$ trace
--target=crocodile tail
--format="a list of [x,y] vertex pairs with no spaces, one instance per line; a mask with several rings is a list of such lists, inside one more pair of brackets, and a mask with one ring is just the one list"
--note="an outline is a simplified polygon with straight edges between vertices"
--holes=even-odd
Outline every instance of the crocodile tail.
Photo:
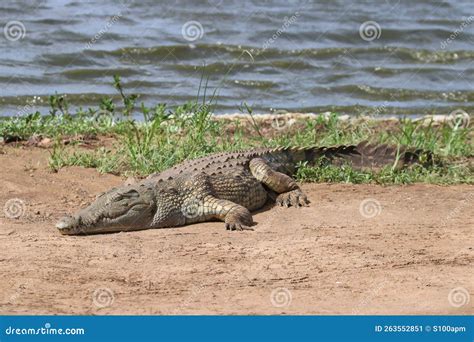
[[382,144],[372,144],[365,141],[355,145],[346,145],[331,147],[317,147],[304,150],[305,155],[304,159],[311,164],[320,162],[338,166],[347,164],[351,165],[354,169],[379,169],[387,166],[391,166],[395,168],[401,168],[416,164],[427,166],[433,164],[433,155],[429,152],[419,149],[411,148],[403,146],[397,146]]

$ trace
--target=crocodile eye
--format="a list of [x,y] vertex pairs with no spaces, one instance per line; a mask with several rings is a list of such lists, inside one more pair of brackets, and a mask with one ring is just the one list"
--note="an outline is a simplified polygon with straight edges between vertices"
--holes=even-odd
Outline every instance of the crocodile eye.
[[122,193],[119,193],[116,200],[119,201],[123,199],[132,199],[139,198],[140,195],[139,194],[137,190],[131,189],[126,192]]

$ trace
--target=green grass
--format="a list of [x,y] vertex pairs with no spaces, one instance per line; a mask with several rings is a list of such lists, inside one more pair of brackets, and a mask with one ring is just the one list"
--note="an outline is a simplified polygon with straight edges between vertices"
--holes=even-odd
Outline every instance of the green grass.
[[[215,96],[207,97],[199,92],[195,101],[172,108],[163,103],[149,108],[143,104],[137,106],[138,97],[132,94],[128,95],[121,85],[119,77],[114,77],[114,85],[122,99],[122,104],[116,104],[109,98],[104,98],[97,108],[81,109],[72,115],[69,111],[69,106],[65,98],[57,95],[50,97],[51,110],[49,115],[32,114],[0,120],[0,135],[6,140],[24,140],[35,135],[52,138],[56,142],[51,150],[49,165],[53,171],[71,165],[97,168],[101,172],[143,176],[166,169],[186,159],[200,157],[214,152],[240,150],[260,146],[313,146],[353,144],[366,140],[376,143],[384,143],[414,147],[432,152],[444,161],[441,165],[428,168],[417,167],[401,170],[384,169],[380,172],[356,171],[349,167],[337,167],[322,165],[316,167],[300,166],[296,177],[302,181],[400,184],[423,182],[442,184],[473,183],[473,170],[468,161],[473,157],[472,129],[446,125],[426,125],[406,119],[402,119],[390,126],[382,126],[377,122],[363,122],[356,125],[341,121],[335,112],[329,118],[321,117],[296,124],[294,129],[277,131],[270,134],[256,121],[251,108],[244,104],[241,110],[249,115],[251,125],[244,125],[236,121],[231,123],[212,119],[212,110],[215,103]],[[85,135],[113,137],[114,144],[92,151],[61,143],[62,139]],[[139,113],[143,120],[135,121],[132,115]]]
[[420,166],[416,166],[399,170],[394,170],[390,167],[387,167],[378,172],[366,171],[359,171],[347,166],[339,167],[327,165],[319,167],[311,167],[303,166],[299,168],[296,176],[299,181],[306,182],[352,183],[357,184],[366,184],[370,183],[381,184],[402,184],[421,183],[444,184],[455,184],[466,183],[470,184],[474,183],[474,176],[473,169],[466,166],[457,165],[435,166],[427,168]]
[[69,152],[62,148],[56,144],[53,149],[49,161],[49,166],[52,170],[57,171],[63,167],[68,166],[79,166],[91,168],[96,168],[103,173],[118,173],[119,165],[121,162],[118,154],[114,153],[104,148],[100,148],[94,152],[76,151]]

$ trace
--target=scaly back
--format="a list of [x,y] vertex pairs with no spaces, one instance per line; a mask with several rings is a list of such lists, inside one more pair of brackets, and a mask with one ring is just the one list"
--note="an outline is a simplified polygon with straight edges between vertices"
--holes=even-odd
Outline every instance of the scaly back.
[[355,169],[379,169],[389,165],[400,168],[421,162],[422,156],[426,155],[425,163],[432,163],[432,155],[419,149],[408,148],[403,146],[397,147],[384,144],[371,144],[365,141],[355,145],[345,145],[330,147],[270,148],[259,148],[243,151],[216,153],[200,158],[183,162],[163,172],[151,174],[148,178],[158,181],[173,179],[180,175],[199,173],[216,174],[229,172],[233,169],[248,167],[249,161],[254,158],[263,158],[274,169],[289,175],[294,173],[299,162],[307,162],[311,164],[323,158],[328,163],[334,165],[350,164]]

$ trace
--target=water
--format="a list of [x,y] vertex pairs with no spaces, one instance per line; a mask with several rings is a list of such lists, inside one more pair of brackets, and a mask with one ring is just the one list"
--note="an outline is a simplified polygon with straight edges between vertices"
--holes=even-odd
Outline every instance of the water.
[[[96,107],[102,97],[117,94],[112,85],[112,74],[121,74],[126,92],[140,94],[140,100],[150,105],[163,102],[173,105],[196,98],[202,76],[209,77],[208,95],[217,90],[217,113],[235,113],[243,100],[252,106],[255,112],[282,110],[317,113],[330,110],[348,114],[399,115],[447,114],[458,108],[474,114],[474,15],[472,0],[460,1],[345,1],[341,0],[299,1],[227,1],[223,0],[173,1],[166,4],[153,1],[47,1],[2,1],[0,15],[1,26],[15,20],[18,30],[0,34],[0,115],[19,115],[37,110],[48,113],[47,96],[54,93],[65,94],[74,107]],[[360,32],[361,24],[372,20],[365,35]]]

